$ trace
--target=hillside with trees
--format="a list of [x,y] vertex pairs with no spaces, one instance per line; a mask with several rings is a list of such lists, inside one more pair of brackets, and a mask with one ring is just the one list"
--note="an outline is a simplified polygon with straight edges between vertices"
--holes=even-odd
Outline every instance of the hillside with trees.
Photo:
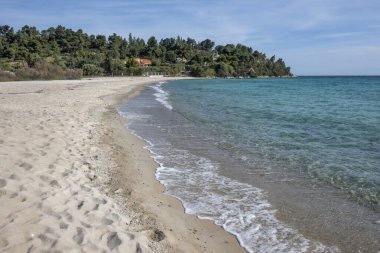
[[[269,58],[264,54],[244,45],[238,44],[217,45],[209,39],[198,42],[191,38],[184,39],[180,37],[174,38],[166,38],[159,41],[152,35],[146,42],[129,34],[128,38],[124,38],[114,33],[108,37],[103,35],[89,35],[80,29],[76,31],[60,26],[40,31],[34,27],[26,26],[17,31],[4,24],[0,29],[0,69],[2,79],[12,78],[25,79],[45,79],[76,78],[82,74],[86,76],[115,75],[142,75],[146,73],[163,73],[167,75],[187,75],[199,77],[225,77],[292,76],[290,69],[281,58],[277,59],[273,56]],[[141,64],[140,59],[146,59],[147,64]]]

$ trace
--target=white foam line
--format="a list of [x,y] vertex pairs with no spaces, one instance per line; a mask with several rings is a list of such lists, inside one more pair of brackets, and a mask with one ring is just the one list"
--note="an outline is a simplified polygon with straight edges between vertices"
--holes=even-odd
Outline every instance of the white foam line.
[[162,84],[166,83],[168,82],[163,81],[153,86],[149,86],[152,88],[157,92],[153,94],[156,98],[155,100],[159,102],[163,105],[168,109],[171,110],[173,109],[172,105],[168,102],[169,93],[164,90],[161,88]]
[[[187,150],[174,150],[172,146],[164,157],[154,151],[155,147],[154,143],[140,136],[130,128],[129,124],[125,126],[135,135],[149,144],[143,148],[150,152],[151,156],[159,166],[155,174],[157,179],[165,186],[167,195],[173,196],[181,201],[187,213],[196,215],[200,218],[212,220],[216,224],[223,227],[227,231],[236,236],[240,244],[250,253],[292,252],[341,252],[335,247],[328,247],[319,242],[309,240],[296,230],[281,222],[275,216],[276,211],[265,198],[266,194],[263,190],[217,174],[218,165],[205,158],[192,155]],[[174,163],[176,159],[181,167],[165,167],[165,158]],[[190,167],[185,164],[190,162],[194,162]],[[128,115],[120,114],[132,120]],[[191,189],[198,189],[193,193]]]

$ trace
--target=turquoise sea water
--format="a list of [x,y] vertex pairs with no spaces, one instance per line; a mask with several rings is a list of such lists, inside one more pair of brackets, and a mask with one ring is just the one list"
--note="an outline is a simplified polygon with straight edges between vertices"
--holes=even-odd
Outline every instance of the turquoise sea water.
[[[250,252],[339,252],[349,237],[364,252],[375,252],[379,249],[380,172],[380,77],[300,77],[291,79],[193,80],[182,80],[151,85],[139,96],[122,105],[118,111],[129,119],[129,128],[150,143],[149,149],[160,166],[156,177],[167,187],[167,193],[180,199],[188,212],[213,221],[238,237],[241,244]],[[361,234],[354,231],[341,231],[354,220],[362,219],[356,230],[365,231]],[[316,226],[312,229],[302,224],[306,221]],[[336,239],[328,238],[339,233]],[[350,246],[346,249],[358,250]],[[335,222],[334,227],[327,227]]]
[[252,164],[265,168],[276,167],[280,169],[299,170],[344,190],[356,197],[358,201],[379,207],[380,195],[380,78],[372,77],[313,77],[292,79],[234,80],[207,80],[192,82],[188,86],[185,81],[179,81],[166,86],[171,95],[171,102],[181,114],[213,132],[220,141],[219,146],[226,144],[237,159],[249,160],[253,158]]

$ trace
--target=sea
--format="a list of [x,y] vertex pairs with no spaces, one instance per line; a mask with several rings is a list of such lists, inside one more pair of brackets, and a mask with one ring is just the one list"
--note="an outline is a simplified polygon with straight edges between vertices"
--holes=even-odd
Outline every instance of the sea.
[[127,119],[127,128],[147,142],[146,148],[157,163],[156,178],[165,186],[167,194],[179,199],[183,204],[186,212],[212,221],[234,235],[247,252],[380,252],[380,76],[319,76],[313,77],[246,79],[207,79],[164,81],[147,85],[138,96],[123,102],[118,109],[119,113]]

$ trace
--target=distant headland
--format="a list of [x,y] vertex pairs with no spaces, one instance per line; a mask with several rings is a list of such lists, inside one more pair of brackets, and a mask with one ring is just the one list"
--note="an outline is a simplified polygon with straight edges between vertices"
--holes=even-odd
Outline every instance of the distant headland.
[[281,58],[277,59],[273,56],[269,58],[263,53],[241,44],[216,45],[209,38],[199,42],[191,38],[166,38],[159,41],[152,35],[146,42],[129,34],[128,38],[124,38],[114,33],[110,36],[100,35],[89,35],[80,29],[76,31],[60,26],[40,31],[35,27],[27,25],[16,31],[8,25],[0,25],[0,81],[19,80],[52,79],[76,79],[85,76],[130,76],[153,75],[233,78],[282,77],[293,77],[290,69]]

